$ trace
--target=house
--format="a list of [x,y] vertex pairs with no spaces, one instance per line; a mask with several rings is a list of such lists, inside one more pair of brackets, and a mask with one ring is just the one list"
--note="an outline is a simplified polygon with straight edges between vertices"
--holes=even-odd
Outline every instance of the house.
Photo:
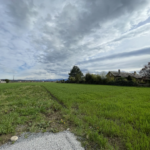
[[142,82],[143,81],[142,76],[141,76],[135,72],[133,73],[121,72],[120,69],[117,71],[109,71],[106,76],[108,79],[116,81],[117,80],[120,78],[126,78],[126,80],[129,76],[133,79],[138,82]]
[[4,81],[0,80],[0,83],[6,83],[6,81]]
[[150,82],[150,78],[146,77],[143,77],[143,82],[149,84]]

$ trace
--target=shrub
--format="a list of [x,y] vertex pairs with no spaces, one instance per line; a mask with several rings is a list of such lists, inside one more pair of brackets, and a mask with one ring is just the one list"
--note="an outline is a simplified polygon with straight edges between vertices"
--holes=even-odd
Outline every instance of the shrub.
[[101,76],[99,75],[87,73],[85,76],[86,83],[100,84],[102,81]]
[[85,83],[86,81],[84,76],[82,77],[81,78],[81,79],[79,83]]
[[71,83],[75,83],[75,77],[70,77],[69,80]]
[[125,78],[121,77],[117,79],[119,80],[117,81],[129,81]]
[[108,84],[116,85],[129,86],[137,86],[137,83],[132,81],[114,81],[116,82],[111,82]]
[[100,83],[98,84],[102,83],[102,79],[100,75],[97,75],[97,83]]
[[128,81],[132,81],[132,77],[130,76],[128,76],[127,79]]
[[80,74],[76,74],[75,77],[75,82],[78,83],[81,81],[81,75]]
[[86,83],[91,83],[92,81],[92,75],[89,73],[88,72],[85,76]]
[[105,79],[102,79],[102,83],[105,84],[107,84],[109,82],[107,78],[103,78]]
[[95,74],[91,74],[91,82],[95,84],[97,83],[97,76]]
[[5,83],[9,83],[11,81],[8,79],[3,80],[7,82]]

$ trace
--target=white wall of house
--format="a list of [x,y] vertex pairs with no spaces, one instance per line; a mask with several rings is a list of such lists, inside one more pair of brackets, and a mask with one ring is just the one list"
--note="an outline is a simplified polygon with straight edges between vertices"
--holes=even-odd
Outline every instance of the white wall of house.
[[6,83],[6,81],[1,81],[0,79],[0,83]]

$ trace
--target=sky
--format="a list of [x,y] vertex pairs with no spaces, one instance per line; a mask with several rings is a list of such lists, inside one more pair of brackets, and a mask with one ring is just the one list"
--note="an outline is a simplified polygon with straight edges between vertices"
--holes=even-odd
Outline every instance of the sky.
[[119,70],[129,72],[140,71],[141,68],[150,61],[150,0],[41,0],[0,0],[0,15],[1,13],[0,22],[0,79],[13,79],[13,74],[16,79],[68,79],[68,74],[74,65],[78,66],[84,74],[88,72],[93,73],[98,73],[112,71],[117,71]]

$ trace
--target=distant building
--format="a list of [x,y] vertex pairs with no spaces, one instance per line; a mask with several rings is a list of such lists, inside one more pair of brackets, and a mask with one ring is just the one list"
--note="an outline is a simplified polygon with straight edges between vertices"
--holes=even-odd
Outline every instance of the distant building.
[[121,72],[119,68],[118,72],[116,71],[109,71],[106,76],[107,76],[108,79],[114,80],[118,80],[120,78],[128,78],[130,75],[130,77],[135,79],[136,81],[140,82],[144,81],[143,80],[142,76],[141,76],[135,72],[133,73]]
[[146,83],[149,83],[150,85],[150,78],[146,77],[143,77],[143,81]]
[[4,81],[0,80],[0,83],[6,83],[6,81]]

